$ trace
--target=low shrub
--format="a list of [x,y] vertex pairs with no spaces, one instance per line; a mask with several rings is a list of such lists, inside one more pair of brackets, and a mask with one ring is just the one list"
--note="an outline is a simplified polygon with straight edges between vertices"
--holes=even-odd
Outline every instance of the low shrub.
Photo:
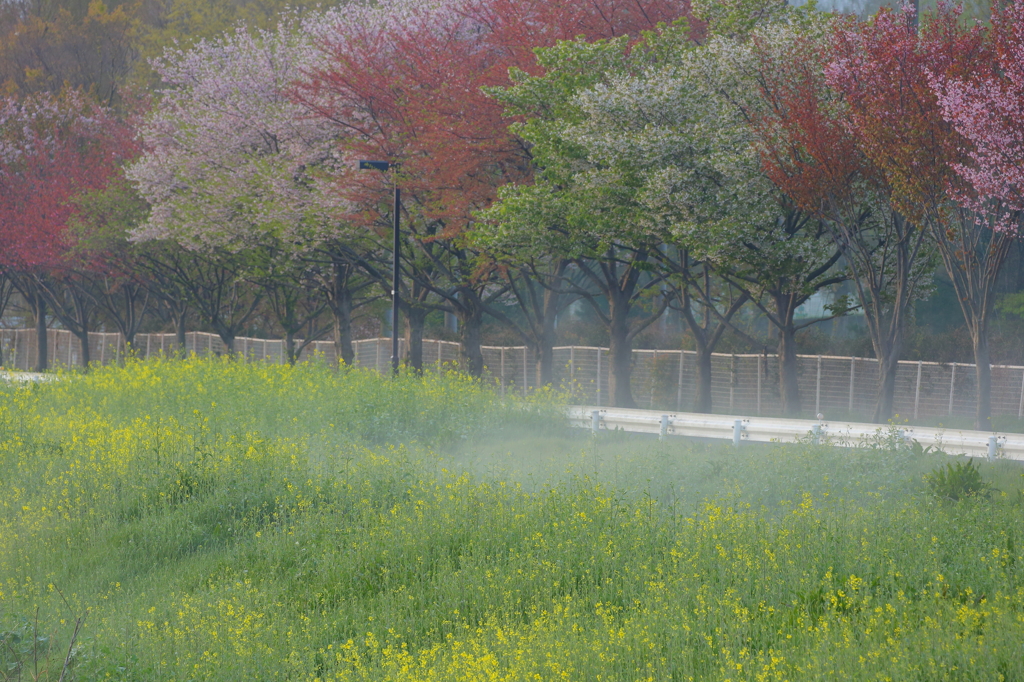
[[988,497],[990,493],[989,486],[982,478],[980,468],[969,459],[949,462],[925,475],[924,479],[935,497],[953,502],[957,502],[969,497],[977,496]]

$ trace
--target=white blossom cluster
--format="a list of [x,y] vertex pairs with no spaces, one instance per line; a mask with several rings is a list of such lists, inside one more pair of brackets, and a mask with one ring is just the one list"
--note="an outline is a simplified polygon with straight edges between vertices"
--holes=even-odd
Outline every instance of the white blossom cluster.
[[169,51],[154,64],[167,86],[159,104],[142,128],[145,155],[129,169],[129,175],[153,208],[149,221],[133,235],[138,240],[170,238],[194,249],[224,248],[236,251],[271,240],[300,245],[336,227],[332,216],[339,204],[326,179],[339,161],[333,144],[334,130],[328,123],[311,116],[291,99],[290,90],[316,53],[309,35],[287,21],[275,31],[249,33],[240,29],[216,41],[200,43],[192,49]]

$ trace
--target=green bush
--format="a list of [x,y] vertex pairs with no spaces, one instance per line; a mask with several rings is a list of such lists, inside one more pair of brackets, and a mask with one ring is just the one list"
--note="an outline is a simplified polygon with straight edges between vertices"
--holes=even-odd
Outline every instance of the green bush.
[[957,502],[968,497],[977,496],[989,497],[989,485],[982,479],[980,468],[969,459],[951,462],[937,468],[924,476],[925,481],[935,496],[942,499]]

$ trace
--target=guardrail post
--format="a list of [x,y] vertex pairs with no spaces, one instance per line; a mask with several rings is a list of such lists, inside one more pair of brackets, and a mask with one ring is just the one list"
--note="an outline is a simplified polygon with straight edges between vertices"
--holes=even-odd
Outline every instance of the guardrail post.
[[989,461],[993,461],[996,457],[998,450],[998,441],[996,436],[990,436],[988,439],[988,451],[987,456]]
[[667,435],[669,418],[668,415],[661,415],[660,426],[659,440],[664,440]]
[[743,429],[742,420],[736,419],[733,425],[733,446],[739,446],[741,442],[742,431]]
[[600,426],[600,411],[595,409],[592,413],[592,432],[595,436],[599,432]]
[[819,445],[821,438],[821,424],[814,424],[811,429],[812,435],[812,441],[814,445]]

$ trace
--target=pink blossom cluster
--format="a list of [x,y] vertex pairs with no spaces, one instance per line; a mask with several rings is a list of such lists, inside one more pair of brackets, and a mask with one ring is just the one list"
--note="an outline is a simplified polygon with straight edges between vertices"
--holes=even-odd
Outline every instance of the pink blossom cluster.
[[974,77],[945,77],[941,74],[934,74],[933,83],[944,116],[971,145],[970,156],[974,163],[957,165],[957,170],[975,189],[979,198],[992,202],[1002,202],[1008,210],[1024,212],[1024,1],[1018,0],[994,10],[990,32],[997,63],[978,70]]

